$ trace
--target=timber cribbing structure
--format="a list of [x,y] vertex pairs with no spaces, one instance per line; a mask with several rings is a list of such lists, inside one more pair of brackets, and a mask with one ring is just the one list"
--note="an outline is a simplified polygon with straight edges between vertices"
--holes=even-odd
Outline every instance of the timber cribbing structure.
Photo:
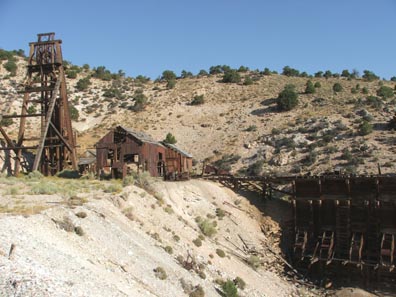
[[[396,229],[396,176],[379,175],[371,176],[344,176],[340,175],[304,176],[267,176],[237,177],[229,176],[208,176],[204,178],[218,181],[236,190],[249,190],[258,192],[265,198],[271,197],[271,191],[279,191],[290,196],[293,216],[293,239],[289,246],[294,267],[301,271],[307,276],[322,279],[326,278],[341,280],[348,284],[360,284],[366,287],[387,292],[395,292],[396,286],[396,249],[395,245]],[[279,185],[283,185],[279,190]]]

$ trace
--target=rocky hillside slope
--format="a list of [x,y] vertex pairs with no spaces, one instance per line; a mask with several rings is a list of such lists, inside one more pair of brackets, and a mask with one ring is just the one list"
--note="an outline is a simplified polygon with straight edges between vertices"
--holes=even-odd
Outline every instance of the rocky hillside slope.
[[[320,291],[310,291],[287,280],[281,269],[280,252],[277,243],[279,239],[277,222],[261,214],[248,200],[214,183],[198,180],[174,183],[151,180],[141,177],[132,184],[122,186],[120,181],[69,180],[31,176],[24,178],[1,178],[0,219],[0,296],[202,296],[219,296],[217,291],[224,291],[223,283],[229,280],[235,280],[239,296],[316,296]],[[262,223],[268,232],[264,234],[261,227]]]
[[[169,132],[176,136],[178,146],[193,154],[198,164],[205,160],[216,161],[218,165],[246,174],[268,173],[282,174],[332,171],[336,166],[340,166],[348,172],[377,174],[377,164],[381,164],[382,172],[394,172],[395,135],[388,125],[395,112],[394,81],[339,77],[299,77],[252,71],[239,72],[241,83],[222,83],[223,74],[203,75],[177,79],[174,87],[170,89],[165,80],[150,81],[143,77],[125,78],[122,74],[102,75],[107,69],[100,68],[92,69],[69,65],[68,76],[67,82],[69,99],[75,110],[73,126],[78,132],[78,142],[82,151],[91,147],[111,128],[118,124],[147,132],[162,141]],[[4,67],[0,67],[0,93],[2,102],[9,99],[13,102],[11,112],[19,111],[22,96],[15,93],[22,88],[24,74],[24,59],[18,58],[16,76],[10,76]],[[287,84],[293,84],[299,95],[299,105],[290,111],[279,112],[275,99]],[[310,94],[304,93],[308,79],[316,85],[315,92]],[[391,88],[392,94],[382,95],[381,87]],[[203,104],[191,104],[194,98],[202,96]],[[339,84],[342,90],[334,91],[334,84]],[[16,123],[9,128],[16,128]],[[86,86],[80,83],[85,81]]]

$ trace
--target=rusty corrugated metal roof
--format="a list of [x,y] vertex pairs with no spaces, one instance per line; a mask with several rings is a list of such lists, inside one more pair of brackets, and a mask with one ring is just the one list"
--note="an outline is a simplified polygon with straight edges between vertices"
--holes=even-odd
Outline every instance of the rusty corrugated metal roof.
[[124,130],[129,134],[139,140],[143,142],[148,143],[155,144],[164,147],[161,143],[155,140],[149,135],[145,133],[140,131],[136,131],[130,128],[125,127],[121,126],[117,126],[120,128]]
[[188,153],[182,150],[176,146],[172,144],[164,142],[161,142],[163,145],[176,151],[186,157],[191,158],[193,158],[191,157],[193,156]]

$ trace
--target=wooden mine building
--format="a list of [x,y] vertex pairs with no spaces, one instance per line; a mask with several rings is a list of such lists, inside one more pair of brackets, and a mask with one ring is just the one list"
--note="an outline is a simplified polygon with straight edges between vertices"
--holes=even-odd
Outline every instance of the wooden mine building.
[[96,145],[96,165],[98,174],[110,174],[115,178],[121,178],[126,176],[129,170],[133,170],[137,172],[149,172],[151,176],[174,180],[189,178],[189,175],[192,168],[192,156],[171,144],[156,141],[150,136],[145,133],[136,131],[122,126],[118,126],[102,137]]

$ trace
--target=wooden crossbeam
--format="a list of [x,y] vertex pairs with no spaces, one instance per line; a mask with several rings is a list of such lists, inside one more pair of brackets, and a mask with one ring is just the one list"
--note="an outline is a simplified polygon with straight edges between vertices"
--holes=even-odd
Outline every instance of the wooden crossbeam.
[[56,100],[62,79],[61,75],[57,81],[54,88],[52,96],[50,99],[50,101],[47,113],[44,124],[42,128],[41,135],[41,139],[40,139],[36,154],[32,170],[37,172],[41,158],[46,138],[51,121],[51,119],[54,109],[56,101]]

